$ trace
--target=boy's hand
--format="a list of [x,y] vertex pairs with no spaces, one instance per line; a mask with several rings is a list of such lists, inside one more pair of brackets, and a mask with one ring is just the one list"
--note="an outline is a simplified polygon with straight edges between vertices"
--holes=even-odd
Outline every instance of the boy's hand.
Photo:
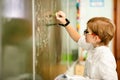
[[66,18],[66,16],[64,12],[60,11],[56,12],[56,18],[59,22],[59,23],[64,25],[65,24],[67,23]]

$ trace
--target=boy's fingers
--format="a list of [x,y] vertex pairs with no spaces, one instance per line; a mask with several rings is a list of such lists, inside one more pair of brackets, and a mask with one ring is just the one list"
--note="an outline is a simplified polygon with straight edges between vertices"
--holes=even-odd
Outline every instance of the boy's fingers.
[[56,17],[61,18],[65,18],[65,13],[61,11],[60,11],[56,13]]

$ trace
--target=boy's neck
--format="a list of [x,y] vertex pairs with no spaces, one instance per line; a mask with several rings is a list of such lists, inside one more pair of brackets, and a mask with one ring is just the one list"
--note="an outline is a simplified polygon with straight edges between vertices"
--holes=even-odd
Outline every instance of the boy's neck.
[[109,45],[99,44],[93,44],[94,48],[101,46],[107,46]]

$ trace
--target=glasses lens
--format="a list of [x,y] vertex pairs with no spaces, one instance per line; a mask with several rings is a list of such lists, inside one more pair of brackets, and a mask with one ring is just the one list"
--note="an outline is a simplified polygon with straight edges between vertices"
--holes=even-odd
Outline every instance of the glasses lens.
[[84,31],[84,35],[85,34],[89,33],[87,29]]

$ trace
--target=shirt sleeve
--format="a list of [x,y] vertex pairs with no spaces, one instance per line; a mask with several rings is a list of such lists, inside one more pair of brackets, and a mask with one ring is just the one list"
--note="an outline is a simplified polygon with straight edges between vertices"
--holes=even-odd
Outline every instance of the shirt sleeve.
[[92,44],[86,42],[85,37],[83,34],[78,41],[77,44],[78,42],[78,46],[86,50],[89,50],[93,48]]

